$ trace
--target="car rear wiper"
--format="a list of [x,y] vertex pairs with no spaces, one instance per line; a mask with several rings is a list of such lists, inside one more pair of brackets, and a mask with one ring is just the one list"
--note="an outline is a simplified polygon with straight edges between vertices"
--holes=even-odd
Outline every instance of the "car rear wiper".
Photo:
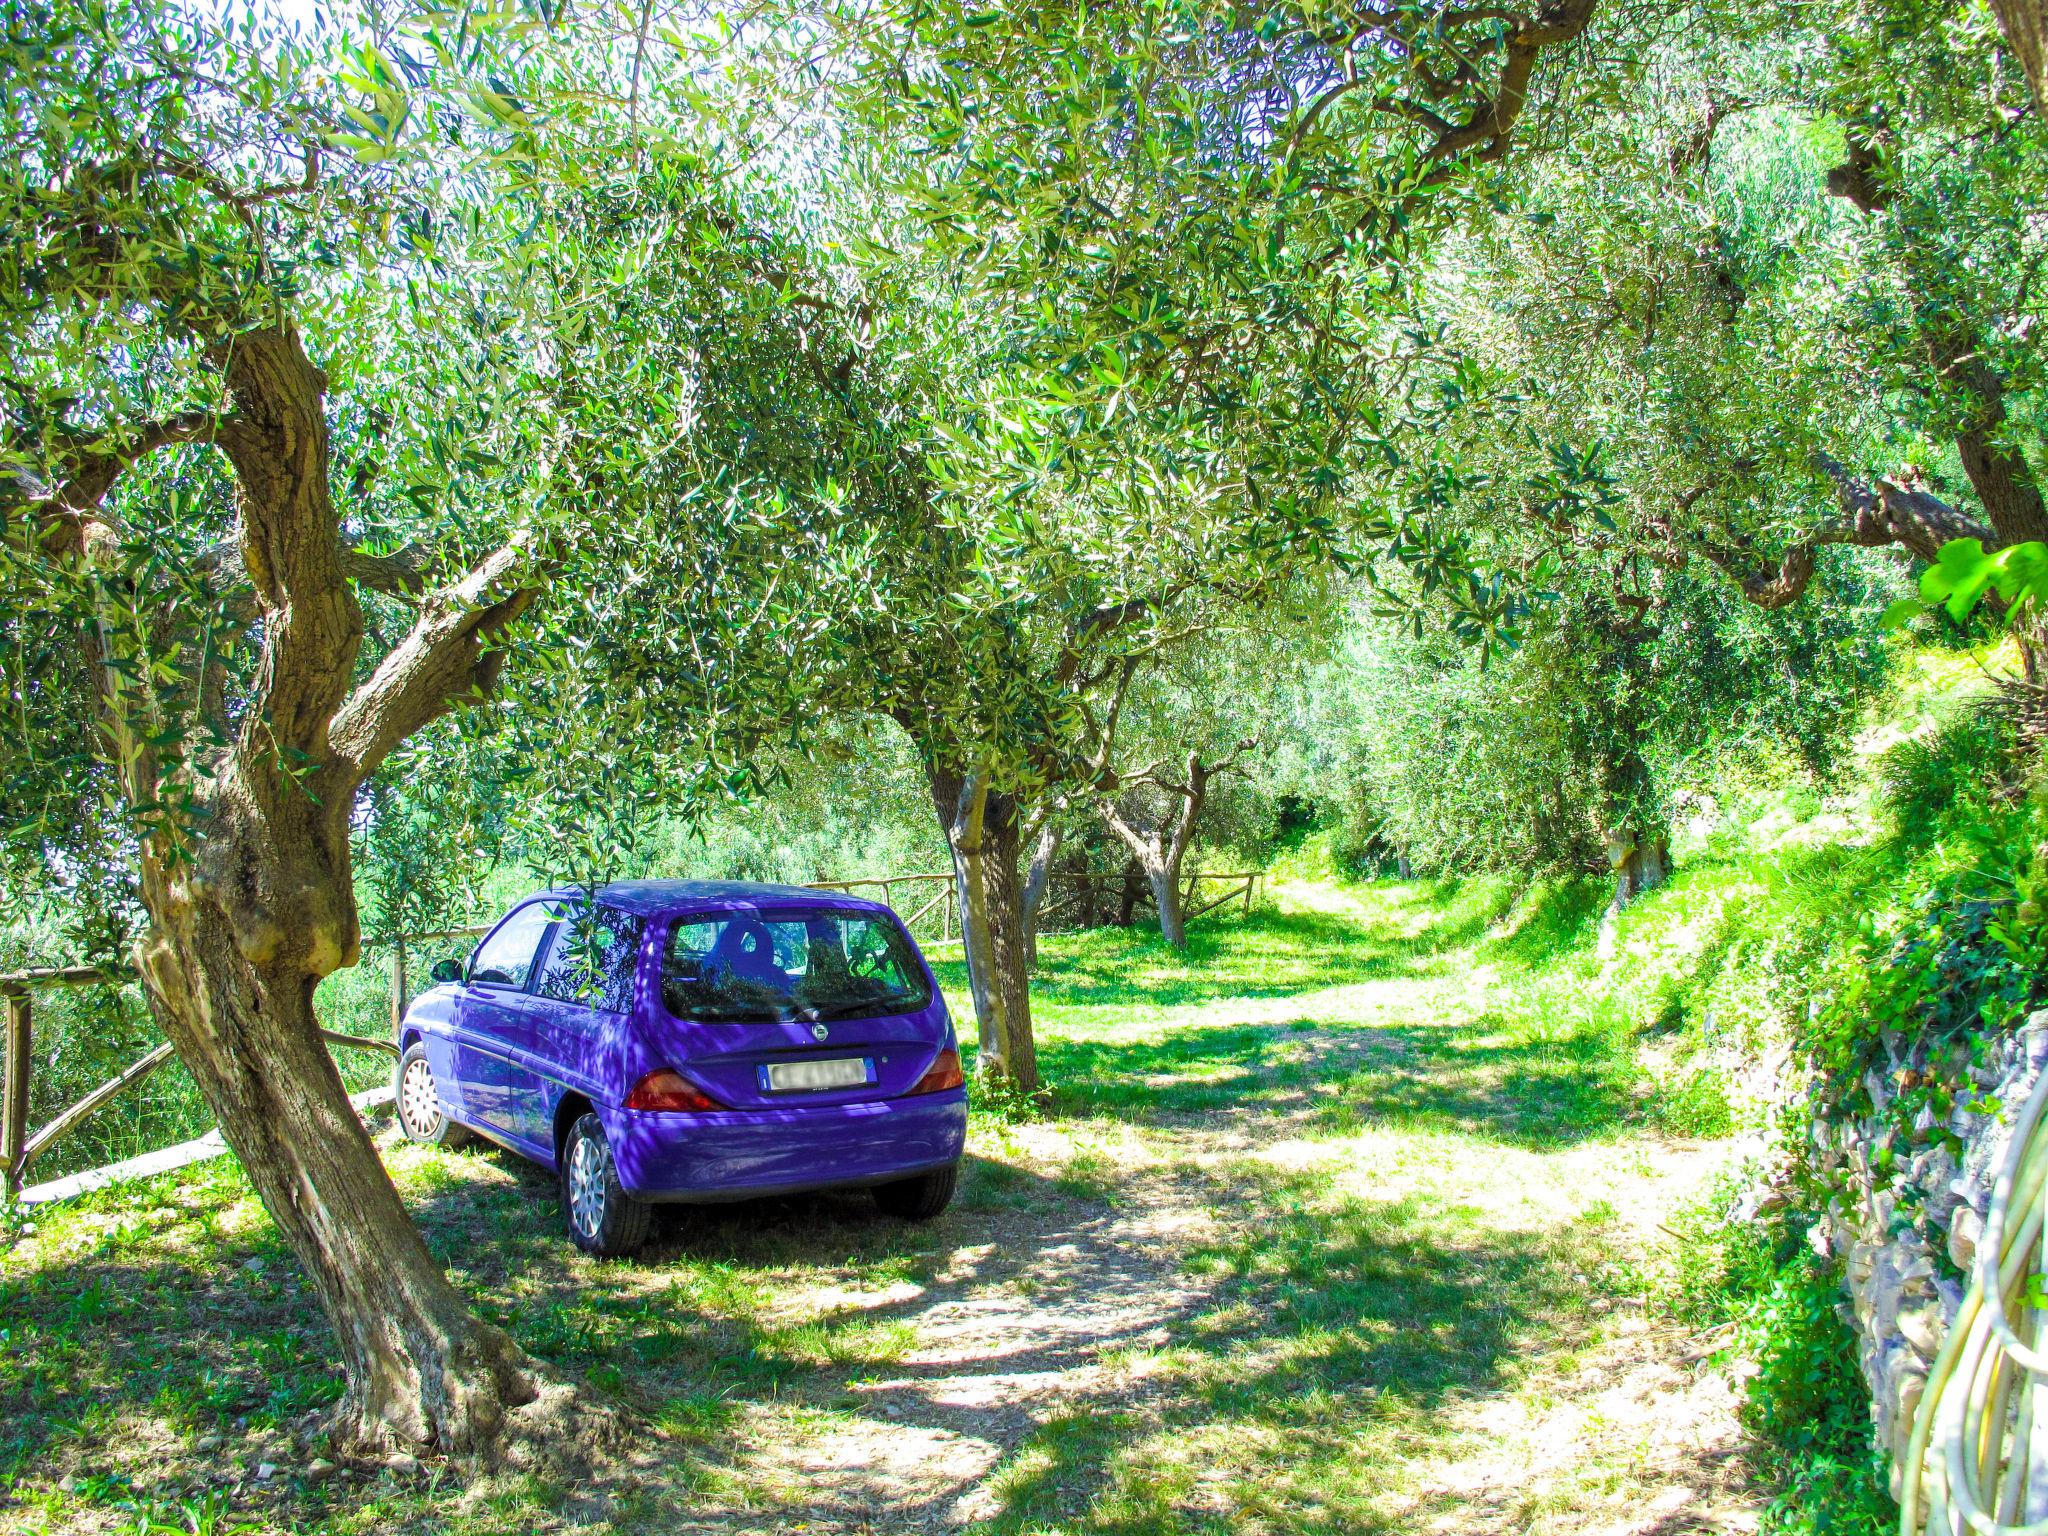
[[686,1017],[695,1022],[788,1022],[788,1016],[776,1011],[756,1008],[744,1010],[728,1009],[709,1009],[699,1007],[688,1011]]
[[824,1010],[812,1010],[819,1021],[848,1017],[854,1014],[884,1008],[897,1003],[914,1001],[916,995],[909,993],[894,993],[879,997],[846,1003]]

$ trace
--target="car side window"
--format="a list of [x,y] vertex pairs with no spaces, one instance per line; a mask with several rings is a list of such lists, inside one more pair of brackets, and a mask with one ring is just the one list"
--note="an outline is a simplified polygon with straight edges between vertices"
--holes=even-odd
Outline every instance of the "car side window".
[[640,918],[606,907],[590,908],[579,902],[562,913],[534,988],[538,995],[616,1012],[626,1011],[631,1005],[633,980],[644,926]]
[[547,903],[535,901],[517,910],[484,940],[473,957],[468,978],[472,985],[523,988],[531,971],[540,941],[553,918]]

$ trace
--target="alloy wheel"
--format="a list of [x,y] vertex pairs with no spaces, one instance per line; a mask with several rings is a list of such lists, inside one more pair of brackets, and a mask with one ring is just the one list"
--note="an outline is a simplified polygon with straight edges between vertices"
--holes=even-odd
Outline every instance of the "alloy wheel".
[[417,1057],[407,1063],[401,1076],[399,1092],[399,1109],[408,1130],[417,1136],[424,1137],[431,1135],[441,1119],[442,1112],[430,1065],[425,1059]]
[[569,1188],[571,1215],[578,1231],[587,1237],[595,1238],[603,1223],[606,1197],[606,1172],[602,1148],[591,1138],[584,1136],[577,1139],[571,1154],[569,1174]]

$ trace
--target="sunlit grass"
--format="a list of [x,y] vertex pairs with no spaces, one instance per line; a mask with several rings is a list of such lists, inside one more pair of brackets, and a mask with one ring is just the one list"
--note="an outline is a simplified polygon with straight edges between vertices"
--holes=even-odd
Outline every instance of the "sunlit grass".
[[[453,1476],[314,1482],[289,1438],[342,1387],[320,1313],[240,1175],[226,1162],[42,1212],[0,1259],[0,1469],[33,1530],[65,1530],[84,1511],[219,1493],[265,1530],[662,1530],[709,1502],[772,1529],[809,1518],[819,1493],[788,1466],[807,1438],[895,1432],[870,1389],[923,1381],[924,1320],[935,1304],[1056,1306],[1089,1290],[1058,1256],[1077,1230],[1147,1212],[1162,1188],[1185,1207],[1155,1253],[1188,1299],[1163,1336],[1078,1349],[1065,1367],[1100,1371],[1102,1399],[1047,1412],[993,1456],[983,1509],[994,1532],[1323,1532],[1392,1529],[1456,1505],[1421,1491],[1433,1463],[1462,1453],[1464,1404],[1543,1389],[1531,1363],[1562,1361],[1597,1331],[1595,1308],[1645,1293],[1618,1186],[1652,1178],[1633,1150],[1677,1115],[1673,1085],[1639,1056],[1644,1035],[1714,991],[1769,902],[1812,899],[1794,874],[1773,881],[1728,862],[1699,869],[1629,917],[1615,967],[1591,954],[1604,892],[1591,880],[1523,888],[1503,879],[1340,887],[1276,880],[1262,909],[1198,922],[1185,955],[1146,934],[1111,930],[1047,939],[1033,996],[1050,1101],[1031,1115],[978,1113],[955,1213],[928,1229],[879,1219],[859,1194],[677,1213],[638,1263],[597,1264],[562,1241],[552,1180],[499,1152],[386,1145],[390,1166],[435,1251],[477,1307],[538,1358],[633,1417],[661,1469],[658,1493],[634,1474],[593,1491],[516,1478],[465,1489]],[[938,965],[958,1017],[969,1019],[958,962]],[[249,1481],[259,1457],[289,1465],[273,1485]],[[80,1473],[57,1494],[52,1468]]]

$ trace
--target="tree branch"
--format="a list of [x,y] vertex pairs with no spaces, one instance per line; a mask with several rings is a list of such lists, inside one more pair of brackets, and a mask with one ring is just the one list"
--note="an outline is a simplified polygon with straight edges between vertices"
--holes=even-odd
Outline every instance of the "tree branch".
[[[1693,533],[1684,541],[1735,580],[1747,600],[1767,611],[1785,607],[1801,597],[1816,573],[1819,550],[1831,545],[1871,548],[1901,546],[1923,561],[1934,563],[1942,545],[1955,538],[1976,537],[1989,547],[1997,545],[1996,532],[1921,488],[1882,477],[1871,486],[1855,478],[1832,459],[1822,458],[1819,465],[1835,485],[1841,516],[1818,525],[1786,548],[1775,567],[1760,563],[1746,540],[1727,542]],[[1683,506],[1694,502],[1708,488],[1700,487],[1680,498]]]
[[344,576],[366,589],[397,597],[418,598],[425,592],[425,570],[429,562],[429,552],[416,543],[410,543],[388,555],[371,554],[358,547],[344,548],[341,559]]
[[525,577],[531,554],[521,541],[493,551],[458,584],[427,597],[411,632],[336,711],[329,732],[334,755],[349,766],[355,783],[367,778],[393,748],[469,694],[488,693],[495,685],[502,652],[489,649],[489,643],[526,612],[539,595],[539,587]]
[[219,440],[237,430],[233,418],[202,410],[192,410],[140,425],[128,439],[113,447],[78,448],[63,469],[64,477],[55,488],[38,487],[29,498],[29,517],[45,552],[53,558],[72,558],[84,554],[89,539],[88,524],[121,475],[132,465],[160,449],[177,444]]

